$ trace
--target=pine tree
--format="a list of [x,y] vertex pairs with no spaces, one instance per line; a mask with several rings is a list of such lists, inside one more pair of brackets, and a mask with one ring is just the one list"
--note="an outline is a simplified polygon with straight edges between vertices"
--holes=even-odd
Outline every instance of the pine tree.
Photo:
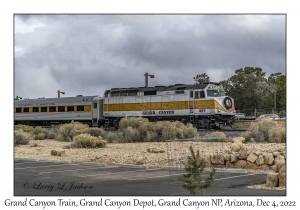
[[184,176],[178,179],[183,182],[183,188],[189,190],[192,195],[196,194],[195,190],[198,189],[202,192],[203,196],[204,195],[204,189],[206,189],[212,186],[214,179],[215,169],[212,169],[208,178],[207,177],[205,181],[202,181],[201,173],[204,171],[206,165],[204,159],[200,158],[199,149],[195,155],[195,153],[192,147],[191,145],[190,148],[191,156],[188,156],[188,159],[186,167],[185,165],[186,174],[182,174]]

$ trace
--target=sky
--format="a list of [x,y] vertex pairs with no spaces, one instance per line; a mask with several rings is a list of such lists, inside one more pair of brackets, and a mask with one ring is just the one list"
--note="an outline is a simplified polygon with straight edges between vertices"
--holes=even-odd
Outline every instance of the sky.
[[249,66],[262,68],[267,76],[273,73],[280,72],[286,76],[286,17],[285,13],[271,14],[234,14],[230,15],[220,14],[117,14],[77,14],[73,15],[63,14],[32,14],[14,14],[14,97],[18,96],[24,98],[57,97],[57,90],[66,92],[62,97],[70,97],[78,95],[98,95],[103,96],[104,91],[113,88],[141,87],[145,85],[144,73],[154,74],[156,78],[149,78],[149,86],[179,84],[194,84],[193,76],[206,73],[212,82],[218,82],[229,78],[234,75],[235,70]]

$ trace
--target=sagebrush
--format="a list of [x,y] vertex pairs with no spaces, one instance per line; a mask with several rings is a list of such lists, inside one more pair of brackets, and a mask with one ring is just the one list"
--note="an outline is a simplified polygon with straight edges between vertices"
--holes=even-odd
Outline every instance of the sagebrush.
[[17,145],[24,145],[28,144],[31,138],[31,134],[29,132],[25,132],[21,129],[17,129],[19,130],[14,130],[14,143],[15,147]]
[[74,136],[74,141],[73,146],[81,148],[98,148],[105,147],[107,143],[107,141],[103,140],[101,136],[97,137],[92,136],[89,134],[80,134],[75,137]]
[[167,121],[149,122],[149,120],[144,118],[138,117],[139,118],[131,117],[122,118],[119,124],[121,129],[119,130],[123,132],[123,137],[125,142],[155,142],[174,139],[179,139],[194,138],[199,137],[199,135],[196,128],[195,128],[190,124],[185,125],[181,122],[177,121],[173,122]]
[[261,142],[266,142],[277,143],[286,142],[286,131],[285,129],[280,127],[277,122],[271,119],[266,118],[257,122],[253,122],[247,130],[240,135],[244,137],[246,142],[250,141]]

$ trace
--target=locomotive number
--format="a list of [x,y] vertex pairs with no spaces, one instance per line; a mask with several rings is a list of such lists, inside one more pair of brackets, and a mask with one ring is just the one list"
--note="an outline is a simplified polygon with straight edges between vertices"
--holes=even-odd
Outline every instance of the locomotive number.
[[203,112],[201,113],[205,112],[205,109],[199,109],[199,112]]

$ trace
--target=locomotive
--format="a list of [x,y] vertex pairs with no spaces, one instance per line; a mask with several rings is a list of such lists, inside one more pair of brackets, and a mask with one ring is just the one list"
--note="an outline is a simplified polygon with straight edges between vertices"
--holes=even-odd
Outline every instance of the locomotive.
[[197,128],[221,128],[232,125],[235,112],[233,98],[226,96],[222,86],[217,83],[209,83],[190,85],[182,84],[178,84],[166,86],[144,87],[114,88],[105,91],[104,96],[85,96],[54,98],[31,99],[17,100],[14,101],[14,120],[15,124],[20,124],[39,125],[44,126],[54,124],[58,124],[71,122],[72,120],[85,123],[91,126],[106,127],[113,127],[118,128],[120,120],[124,117],[141,117],[148,118],[150,122],[154,122],[163,120],[174,121],[180,121],[186,124],[191,123]]

